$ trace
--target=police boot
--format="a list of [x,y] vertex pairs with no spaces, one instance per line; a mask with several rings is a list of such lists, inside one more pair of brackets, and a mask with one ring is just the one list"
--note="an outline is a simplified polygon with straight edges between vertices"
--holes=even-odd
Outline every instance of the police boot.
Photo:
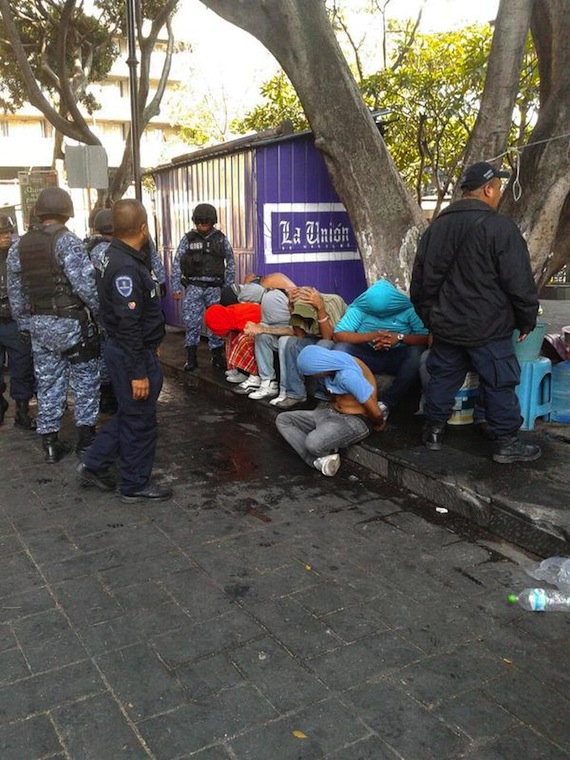
[[223,347],[219,347],[211,350],[211,361],[214,368],[226,371],[227,366]]
[[100,388],[100,397],[99,412],[103,414],[114,414],[117,410],[117,401],[111,384],[102,384]]
[[422,441],[428,450],[436,451],[440,450],[442,446],[446,423],[444,422],[437,422],[428,420],[424,424],[422,436]]
[[194,370],[198,367],[197,358],[197,346],[186,346],[187,354],[187,360],[184,366],[184,370],[190,372]]
[[77,455],[79,456],[90,447],[94,440],[96,435],[96,430],[95,426],[77,426],[78,434],[78,440],[75,449]]
[[36,421],[29,415],[29,400],[16,400],[16,411],[14,425],[26,430],[36,430]]
[[0,397],[0,424],[4,423],[5,414],[9,407],[10,406],[2,394]]
[[493,445],[492,456],[493,461],[500,463],[509,463],[531,461],[538,459],[541,455],[541,449],[538,445],[532,444],[526,444],[516,435],[499,437]]
[[57,431],[42,435],[43,441],[42,441],[45,454],[45,461],[49,463],[55,463],[61,460],[65,456],[71,452],[72,448],[71,443],[59,441]]

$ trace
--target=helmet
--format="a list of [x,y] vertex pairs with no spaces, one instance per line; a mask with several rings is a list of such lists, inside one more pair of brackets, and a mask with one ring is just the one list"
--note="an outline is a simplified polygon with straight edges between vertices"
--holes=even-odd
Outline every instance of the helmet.
[[35,213],[39,218],[52,215],[68,218],[74,216],[73,202],[68,192],[58,187],[49,187],[42,190],[37,199],[35,206]]
[[112,211],[109,209],[102,209],[97,212],[94,219],[93,228],[98,232],[102,234],[112,234],[113,230]]
[[217,213],[215,208],[211,204],[205,203],[200,203],[194,208],[192,216],[192,220],[195,224],[197,219],[207,219],[210,223],[215,224],[217,223]]
[[4,214],[0,214],[0,234],[8,232],[11,233],[13,232],[14,228],[12,221],[10,217]]

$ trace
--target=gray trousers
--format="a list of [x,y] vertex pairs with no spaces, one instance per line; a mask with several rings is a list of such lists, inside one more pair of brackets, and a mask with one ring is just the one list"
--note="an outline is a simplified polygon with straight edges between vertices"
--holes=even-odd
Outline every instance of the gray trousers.
[[305,462],[309,466],[313,467],[315,459],[335,453],[340,449],[361,441],[369,435],[370,429],[366,422],[358,415],[339,413],[328,405],[314,410],[304,410],[284,412],[278,415],[276,419],[276,424],[280,433]]

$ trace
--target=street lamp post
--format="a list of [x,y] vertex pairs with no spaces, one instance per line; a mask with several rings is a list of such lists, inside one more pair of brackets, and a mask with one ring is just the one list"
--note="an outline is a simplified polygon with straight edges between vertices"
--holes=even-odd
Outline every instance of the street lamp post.
[[131,138],[131,150],[135,196],[138,200],[142,199],[141,173],[140,162],[140,130],[138,104],[138,91],[136,37],[137,0],[126,0],[128,56],[130,98],[131,120],[130,134]]

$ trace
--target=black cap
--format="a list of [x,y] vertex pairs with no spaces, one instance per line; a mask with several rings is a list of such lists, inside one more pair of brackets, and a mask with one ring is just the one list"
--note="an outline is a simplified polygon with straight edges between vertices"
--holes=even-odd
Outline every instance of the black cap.
[[463,173],[460,179],[460,188],[463,190],[475,190],[484,185],[494,178],[509,178],[511,173],[504,171],[499,171],[490,164],[486,162],[478,162],[466,168]]

